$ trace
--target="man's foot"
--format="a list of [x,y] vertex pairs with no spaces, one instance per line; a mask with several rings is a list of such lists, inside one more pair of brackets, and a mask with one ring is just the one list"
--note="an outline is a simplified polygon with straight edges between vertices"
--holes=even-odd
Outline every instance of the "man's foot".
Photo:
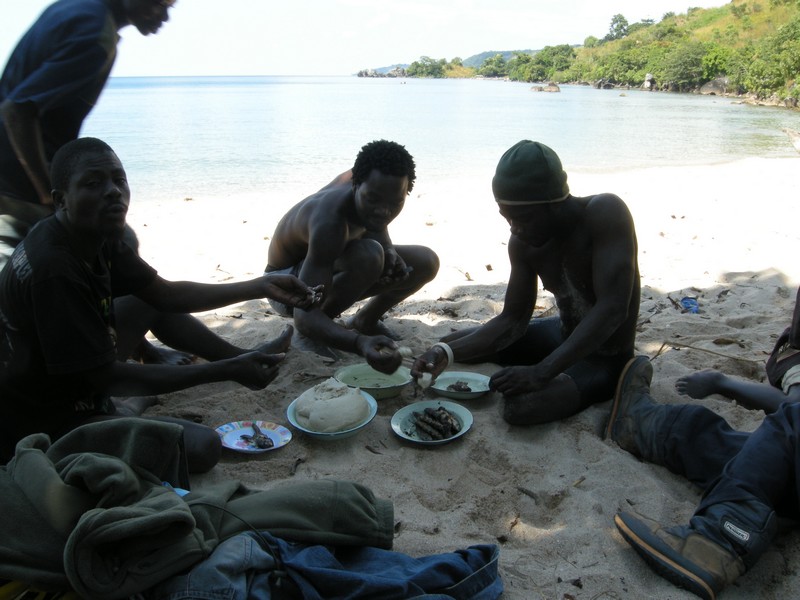
[[615,524],[623,537],[658,575],[706,600],[714,600],[719,592],[745,572],[745,565],[739,557],[687,526],[665,529],[657,522],[622,511],[615,516]]
[[147,340],[143,338],[141,342],[132,353],[131,358],[144,364],[184,365],[192,364],[196,359],[193,355],[166,347],[159,347],[155,346]]
[[652,402],[648,392],[653,373],[652,364],[647,356],[636,356],[627,363],[621,372],[611,409],[609,419],[602,439],[611,439],[628,452],[640,457],[639,450],[635,440],[636,426],[630,415],[631,411],[639,401]]
[[254,349],[254,350],[270,354],[278,354],[285,353],[291,346],[294,329],[291,325],[287,325],[277,338],[273,339]]
[[680,378],[675,382],[675,387],[678,392],[683,395],[687,395],[695,399],[702,399],[712,394],[720,392],[720,383],[725,377],[722,373],[712,370],[704,370]]
[[371,336],[378,335],[382,335],[396,341],[401,341],[402,337],[388,327],[380,320],[372,324],[367,324],[363,323],[358,320],[358,314],[345,323],[345,327],[355,330],[362,334]]
[[291,342],[292,347],[299,350],[307,352],[312,352],[322,357],[325,362],[336,362],[340,358],[336,351],[323,343],[312,339],[302,334],[295,330]]

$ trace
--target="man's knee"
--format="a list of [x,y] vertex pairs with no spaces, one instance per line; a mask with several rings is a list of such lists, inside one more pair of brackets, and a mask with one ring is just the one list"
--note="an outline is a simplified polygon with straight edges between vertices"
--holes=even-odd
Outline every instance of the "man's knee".
[[221,457],[222,447],[220,438],[216,431],[208,427],[193,424],[184,426],[184,440],[189,471],[193,473],[204,473],[210,471],[219,461]]
[[427,282],[433,280],[437,274],[440,267],[440,261],[438,255],[432,250],[428,248],[424,248],[424,251],[420,253],[420,256],[418,260],[414,265],[414,275],[421,280]]

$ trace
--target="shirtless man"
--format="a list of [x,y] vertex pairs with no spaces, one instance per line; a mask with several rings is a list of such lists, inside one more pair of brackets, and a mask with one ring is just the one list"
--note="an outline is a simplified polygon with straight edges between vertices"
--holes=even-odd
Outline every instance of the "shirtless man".
[[[509,254],[511,270],[502,312],[484,325],[456,332],[446,337],[415,360],[411,376],[438,375],[452,362],[494,362],[506,366],[491,377],[490,387],[504,395],[504,420],[517,426],[550,422],[575,414],[592,404],[611,399],[622,368],[632,356],[640,298],[636,237],[633,221],[624,201],[611,193],[580,197],[570,195],[566,175],[555,152],[541,143],[524,140],[510,148],[500,159],[491,185],[500,213],[510,224]],[[559,310],[559,316],[532,319],[539,278],[544,288],[552,292]]]
[[[380,321],[385,312],[414,293],[436,276],[439,266],[438,256],[427,247],[393,245],[387,227],[399,215],[416,179],[414,160],[403,146],[394,142],[379,140],[366,144],[358,154],[353,167],[317,192],[295,205],[278,223],[269,246],[267,272],[294,273],[309,286],[323,285],[326,291],[323,302],[307,311],[293,311],[275,302],[273,306],[281,315],[292,316],[300,336],[295,337],[294,348],[310,349],[335,360],[336,356],[329,347],[360,354],[375,369],[388,373],[395,372],[402,359],[394,342],[399,338]],[[333,319],[361,299],[369,299],[344,326]]]
[[[251,389],[262,389],[275,378],[289,340],[287,335],[252,350],[214,343],[206,356],[209,331],[178,330],[171,342],[210,361],[184,366],[138,364],[125,361],[132,346],[151,325],[147,317],[128,305],[114,302],[115,296],[132,296],[164,313],[209,310],[244,300],[269,297],[295,307],[308,308],[316,294],[291,275],[268,275],[247,281],[224,284],[165,281],[120,240],[124,230],[130,198],[125,172],[118,157],[105,143],[94,138],[80,138],[64,145],[55,155],[52,163],[53,201],[57,213],[40,221],[18,245],[0,275],[0,463],[9,460],[17,441],[32,433],[44,432],[55,438],[80,425],[93,421],[140,414],[147,404],[133,401],[115,402],[110,399],[154,395],[219,381],[235,381]],[[184,431],[184,441],[190,472],[209,470],[218,461],[222,446],[215,430],[193,422],[179,421]]]

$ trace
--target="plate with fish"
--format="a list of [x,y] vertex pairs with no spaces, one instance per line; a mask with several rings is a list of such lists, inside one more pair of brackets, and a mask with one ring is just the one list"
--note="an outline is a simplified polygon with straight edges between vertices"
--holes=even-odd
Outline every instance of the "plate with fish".
[[489,377],[478,373],[454,371],[445,371],[440,374],[430,387],[436,394],[459,400],[464,400],[476,398],[486,394],[489,390]]
[[445,400],[427,400],[413,403],[398,410],[391,419],[391,428],[400,437],[408,441],[424,445],[438,445],[450,442],[466,434],[473,424],[473,417],[470,411],[459,404]]
[[292,432],[285,427],[271,422],[256,420],[245,420],[228,423],[216,428],[223,446],[232,450],[245,453],[261,453],[277,449],[286,445],[292,438]]

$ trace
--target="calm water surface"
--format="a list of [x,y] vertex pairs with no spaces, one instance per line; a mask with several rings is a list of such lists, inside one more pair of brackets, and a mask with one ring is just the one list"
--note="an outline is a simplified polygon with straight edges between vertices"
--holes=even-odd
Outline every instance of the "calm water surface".
[[480,80],[361,79],[354,77],[185,77],[177,78],[112,78],[82,132],[108,141],[124,161],[137,200],[180,198],[203,195],[222,196],[246,193],[311,193],[351,165],[360,146],[374,139],[390,139],[404,144],[416,159],[418,179],[478,176],[490,178],[500,154],[521,139],[536,139],[557,150],[568,171],[598,171],[669,165],[706,164],[753,156],[770,157],[797,156],[781,127],[800,129],[800,113],[783,109],[743,105],[726,98],[563,86],[561,93],[533,93],[529,84]]

